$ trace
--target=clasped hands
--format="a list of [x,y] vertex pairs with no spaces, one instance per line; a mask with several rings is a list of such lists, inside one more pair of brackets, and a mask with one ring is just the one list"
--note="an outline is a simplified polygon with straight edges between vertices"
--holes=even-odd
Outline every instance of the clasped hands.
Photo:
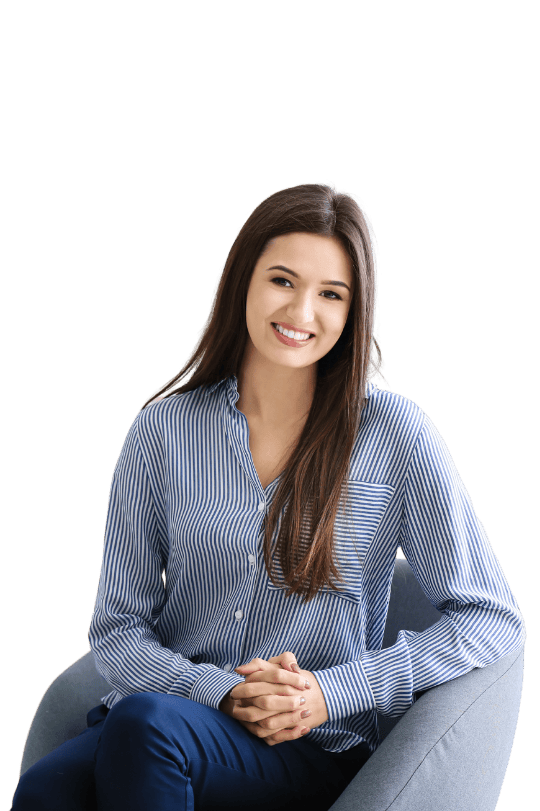
[[251,732],[265,741],[269,745],[296,739],[328,720],[327,708],[323,694],[313,673],[300,669],[292,652],[286,652],[267,660],[256,658],[234,670],[240,675],[245,676],[245,681],[235,686],[230,693],[220,703],[220,710],[236,719]]

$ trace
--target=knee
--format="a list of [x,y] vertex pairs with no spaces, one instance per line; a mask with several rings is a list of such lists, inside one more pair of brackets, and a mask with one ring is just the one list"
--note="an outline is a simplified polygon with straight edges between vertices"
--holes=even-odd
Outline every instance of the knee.
[[159,711],[160,700],[160,694],[147,692],[133,694],[123,698],[108,711],[102,734],[109,734],[113,731],[123,732],[137,730],[144,730]]
[[101,743],[126,742],[130,741],[139,745],[161,733],[165,732],[171,724],[171,696],[159,693],[144,692],[130,695],[122,699],[110,709],[104,724],[101,737]]

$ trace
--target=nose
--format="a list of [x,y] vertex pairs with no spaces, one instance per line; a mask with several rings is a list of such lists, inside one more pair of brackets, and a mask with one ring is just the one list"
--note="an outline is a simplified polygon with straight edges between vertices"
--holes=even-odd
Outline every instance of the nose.
[[311,324],[314,320],[314,308],[313,295],[317,295],[308,291],[302,292],[297,290],[289,302],[286,313],[288,321],[293,324],[305,326]]

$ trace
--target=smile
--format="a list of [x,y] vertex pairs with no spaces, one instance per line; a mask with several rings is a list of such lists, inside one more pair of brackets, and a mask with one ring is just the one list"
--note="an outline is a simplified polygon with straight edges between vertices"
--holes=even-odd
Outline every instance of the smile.
[[287,335],[287,337],[293,338],[298,341],[308,339],[311,335],[311,333],[306,333],[298,331],[288,330],[278,324],[273,324],[277,331],[278,331],[282,334]]
[[[309,340],[314,337],[313,335],[285,330],[281,327],[273,323],[272,324],[273,330],[278,340],[290,346],[302,346],[308,343]],[[291,333],[294,336],[301,336],[297,338],[291,337]]]

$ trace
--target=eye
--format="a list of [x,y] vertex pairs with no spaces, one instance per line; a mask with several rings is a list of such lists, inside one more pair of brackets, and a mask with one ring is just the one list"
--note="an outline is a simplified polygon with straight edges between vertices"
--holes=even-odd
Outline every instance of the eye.
[[[290,280],[286,278],[282,277],[274,277],[271,281],[275,283],[282,281],[286,282],[290,284],[291,284]],[[335,296],[336,297],[328,300],[342,300],[342,297],[340,296],[336,293],[334,291],[326,290],[325,293],[329,293],[333,296]],[[278,286],[284,286],[279,284],[278,284]]]

